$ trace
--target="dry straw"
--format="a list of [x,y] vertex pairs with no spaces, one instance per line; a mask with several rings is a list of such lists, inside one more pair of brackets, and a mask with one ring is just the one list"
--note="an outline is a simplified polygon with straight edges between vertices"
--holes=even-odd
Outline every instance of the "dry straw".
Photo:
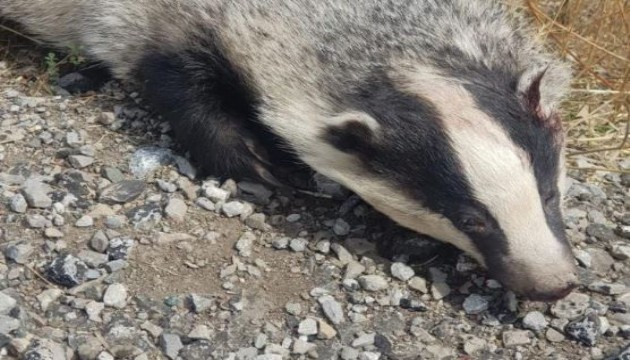
[[544,36],[574,65],[575,77],[570,96],[565,105],[565,124],[569,137],[569,156],[574,162],[573,167],[601,168],[619,172],[628,172],[627,168],[619,167],[622,161],[630,162],[630,0],[524,0],[516,4],[531,15]]

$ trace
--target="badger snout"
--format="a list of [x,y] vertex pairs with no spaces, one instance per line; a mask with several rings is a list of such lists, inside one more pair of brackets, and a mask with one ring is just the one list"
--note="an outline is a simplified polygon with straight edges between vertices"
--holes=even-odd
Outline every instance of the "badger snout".
[[556,263],[539,266],[535,266],[507,264],[496,271],[490,271],[497,279],[506,285],[517,294],[530,300],[535,301],[555,301],[564,298],[574,289],[579,286],[579,281],[577,273],[577,268],[571,259],[558,259]]

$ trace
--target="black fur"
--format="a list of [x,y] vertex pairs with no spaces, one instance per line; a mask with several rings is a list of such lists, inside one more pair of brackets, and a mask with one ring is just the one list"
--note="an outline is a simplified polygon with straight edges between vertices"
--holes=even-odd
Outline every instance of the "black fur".
[[[351,151],[359,155],[363,165],[371,172],[386,177],[401,190],[413,191],[407,195],[417,200],[428,209],[444,216],[473,240],[497,278],[502,280],[501,271],[510,265],[503,262],[508,252],[507,238],[487,208],[474,198],[470,185],[466,179],[440,120],[437,111],[431,103],[399,91],[391,81],[380,71],[373,76],[354,92],[345,97],[349,107],[366,112],[377,120],[381,126],[381,132],[372,136],[357,137],[352,126],[346,134],[339,133],[344,129],[332,128],[322,135],[324,139],[343,151]],[[471,219],[482,219],[486,225],[483,231],[471,233],[465,222]],[[352,139],[344,143],[338,139]]]
[[[202,176],[215,176],[223,178],[250,178],[270,182],[267,167],[272,160],[280,157],[280,140],[258,121],[257,109],[258,103],[257,95],[240,75],[238,69],[223,56],[220,48],[210,33],[197,47],[176,53],[166,53],[158,51],[148,51],[139,66],[139,76],[144,86],[144,95],[159,115],[171,123],[177,140],[190,154],[199,169]],[[268,150],[274,151],[270,156]]]

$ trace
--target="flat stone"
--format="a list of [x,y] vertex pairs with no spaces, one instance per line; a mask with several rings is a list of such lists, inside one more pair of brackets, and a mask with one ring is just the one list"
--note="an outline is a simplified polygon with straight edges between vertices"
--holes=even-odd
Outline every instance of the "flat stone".
[[532,311],[527,313],[525,317],[523,318],[522,322],[525,329],[531,330],[535,332],[539,332],[543,330],[548,326],[548,322],[545,317],[541,312],[537,311]]
[[195,340],[211,340],[213,331],[208,326],[204,325],[197,325],[191,331],[188,335],[188,338]]
[[375,292],[387,289],[389,285],[387,281],[384,277],[377,275],[366,275],[358,278],[359,283],[364,290]]
[[29,206],[35,208],[50,208],[52,205],[52,199],[47,195],[54,190],[50,186],[44,183],[34,180],[27,180],[24,184],[22,188],[22,193],[26,200]]
[[95,233],[90,240],[90,247],[94,250],[98,252],[102,253],[106,252],[109,246],[109,240],[103,231],[99,230],[95,232]]
[[195,200],[196,205],[203,209],[209,211],[215,211],[216,207],[214,203],[209,199],[204,197],[200,197]]
[[[611,253],[613,257],[619,260],[626,260],[630,259],[630,245],[623,243],[616,243],[612,245],[610,253]],[[628,226],[629,230],[630,232],[630,226]]]
[[628,292],[628,287],[623,284],[617,283],[610,283],[601,281],[597,281],[588,285],[588,289],[602,294],[609,295],[619,295]]
[[214,303],[215,302],[211,299],[206,298],[195,294],[191,294],[189,298],[192,306],[193,311],[194,311],[198,314],[202,313],[211,308]]
[[345,236],[349,234],[351,228],[349,224],[345,221],[340,218],[335,221],[335,222],[333,226],[333,231],[336,235],[341,236]]
[[75,226],[81,228],[90,227],[94,225],[94,221],[92,217],[87,215],[83,215],[75,224]]
[[351,347],[344,346],[341,351],[340,356],[342,360],[357,360],[359,355],[359,351]]
[[98,200],[107,204],[114,204],[118,203],[123,204],[137,199],[144,191],[146,187],[145,182],[137,180],[124,180],[110,185],[103,189]]
[[182,222],[186,217],[187,212],[188,208],[184,200],[177,198],[171,198],[165,208],[164,212],[167,218],[171,219],[177,222]]
[[310,343],[301,339],[296,339],[293,344],[293,348],[292,353],[298,355],[302,355],[307,353],[316,349],[316,345],[312,343]]
[[265,230],[267,227],[266,222],[266,218],[265,214],[261,213],[255,213],[249,216],[248,216],[245,222],[246,225],[254,229],[261,230]]
[[222,203],[226,202],[229,198],[230,196],[230,192],[219,188],[214,186],[204,186],[203,188],[202,186],[204,196],[212,201],[212,202],[217,203]]
[[291,240],[289,246],[294,252],[302,252],[306,251],[308,244],[308,240],[303,238],[297,238]]
[[477,294],[471,294],[464,300],[463,307],[467,314],[479,314],[487,310],[489,306],[488,300],[484,297]]
[[68,161],[71,166],[76,169],[81,169],[89,166],[93,164],[94,162],[94,158],[89,156],[79,155],[72,155],[68,157]]
[[365,266],[358,262],[353,260],[347,264],[345,272],[344,279],[354,279],[364,273],[366,269]]
[[449,286],[444,282],[434,282],[431,286],[431,293],[432,295],[435,300],[440,300],[448,296],[451,292],[451,290]]
[[285,237],[279,237],[281,238],[276,238],[272,240],[272,245],[275,249],[279,250],[283,250],[288,248],[290,240],[289,238]]
[[108,255],[101,253],[93,251],[87,250],[82,250],[76,255],[79,259],[89,266],[93,268],[97,268],[104,264],[108,262],[109,259]]
[[85,305],[85,310],[89,320],[95,322],[102,322],[102,320],[100,316],[105,307],[104,303],[93,301],[91,301]]
[[235,245],[235,247],[238,251],[240,256],[246,257],[250,257],[252,253],[252,248],[253,244],[256,239],[256,235],[250,232],[245,232],[239,239]]
[[374,345],[375,341],[375,333],[368,333],[360,336],[353,340],[352,344],[352,347],[357,348],[361,348],[368,347]]
[[590,303],[590,297],[587,295],[573,292],[566,297],[558,301],[552,305],[551,309],[551,313],[558,318],[563,319],[573,320],[578,318],[582,316],[588,308]]
[[604,274],[609,271],[613,264],[614,264],[614,260],[610,254],[606,251],[602,249],[596,248],[590,248],[586,250],[591,256],[591,269],[596,273],[600,274]]
[[565,340],[565,336],[561,333],[553,328],[550,328],[546,330],[545,336],[547,340],[553,343],[556,343],[561,342]]
[[18,264],[26,264],[30,256],[34,251],[33,247],[29,244],[25,243],[17,243],[19,244],[14,244],[7,247],[5,251],[5,257],[9,260],[14,262]]
[[232,201],[224,204],[221,208],[221,210],[228,218],[237,217],[237,216],[245,218],[253,213],[253,207],[249,204],[239,201]]
[[335,243],[332,243],[330,247],[332,250],[337,256],[342,265],[345,265],[354,260],[354,259],[352,255],[346,248],[339,244]]
[[17,319],[8,316],[2,315],[0,315],[0,335],[7,335],[11,332],[20,328],[20,321]]
[[326,295],[319,298],[318,301],[321,306],[323,311],[326,316],[332,323],[336,325],[341,324],[344,320],[344,313],[342,307],[332,296]]
[[0,315],[8,315],[11,310],[17,305],[17,301],[13,298],[8,295],[7,295],[2,292],[0,292]]
[[46,230],[45,228],[44,234],[47,238],[52,239],[59,239],[64,237],[64,233],[59,230],[55,228],[47,228]]
[[155,182],[157,182],[159,188],[163,191],[169,193],[173,193],[177,191],[177,185],[170,182],[165,181],[161,179],[159,179]]
[[590,236],[596,238],[597,240],[609,242],[615,239],[615,235],[613,230],[606,225],[602,224],[593,223],[588,225],[586,229],[586,233]]
[[25,198],[22,194],[17,194],[13,196],[12,196],[10,200],[9,206],[11,210],[12,211],[18,213],[25,213],[28,207],[28,204]]
[[103,297],[103,301],[106,306],[113,307],[119,309],[123,309],[127,304],[127,298],[128,296],[126,287],[122,284],[112,284],[107,288]]
[[471,335],[471,336],[467,337],[466,341],[465,341],[463,346],[464,352],[468,355],[473,356],[488,348],[488,344],[485,340]]
[[45,273],[48,279],[57,284],[68,287],[73,287],[82,284],[86,279],[86,274],[88,267],[85,263],[78,258],[70,254],[65,254],[53,259],[46,267]]
[[329,340],[335,337],[336,337],[337,333],[335,329],[326,322],[322,320],[318,320],[319,329],[317,337],[322,340]]
[[160,337],[159,343],[162,350],[168,358],[172,360],[177,360],[180,350],[184,347],[181,340],[180,336],[175,334],[171,334],[163,333]]
[[38,214],[31,214],[26,217],[27,223],[30,228],[37,229],[41,229],[47,227],[52,226],[52,223],[47,219],[43,216]]
[[54,289],[49,289],[44,291],[38,295],[37,294],[37,299],[40,304],[40,308],[44,311],[46,311],[50,305],[51,304],[57,300],[63,293],[60,289],[52,288]]
[[318,328],[316,319],[308,318],[300,322],[300,323],[298,327],[298,334],[306,336],[315,335],[318,333]]
[[592,264],[592,259],[591,255],[587,251],[578,249],[574,251],[574,255],[577,260],[578,260],[579,264],[585,267],[586,268],[590,268]]
[[530,331],[522,330],[512,330],[508,331],[503,331],[502,337],[503,343],[505,347],[512,347],[526,345],[530,344],[533,337],[533,335]]
[[396,262],[398,263],[393,263],[390,269],[393,276],[398,279],[402,281],[407,281],[411,279],[415,274],[414,270],[410,267],[402,263]]
[[290,314],[295,316],[299,316],[302,312],[302,308],[300,304],[298,303],[287,303],[285,306],[285,310]]
[[601,326],[601,323],[597,314],[591,312],[591,314],[571,322],[564,329],[565,333],[570,337],[588,346],[594,346],[599,336],[599,330]]

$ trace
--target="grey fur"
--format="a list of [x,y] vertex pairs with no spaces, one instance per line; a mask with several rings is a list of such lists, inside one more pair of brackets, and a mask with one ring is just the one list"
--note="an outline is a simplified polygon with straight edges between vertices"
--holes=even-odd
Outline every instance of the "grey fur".
[[[460,202],[468,201],[477,212],[490,213],[472,194],[460,164],[463,151],[455,153],[444,128],[457,132],[460,120],[473,113],[478,115],[480,139],[502,139],[504,129],[512,140],[500,142],[503,151],[519,159],[534,172],[524,183],[538,211],[542,192],[558,193],[556,179],[562,176],[559,161],[563,140],[557,121],[557,107],[568,87],[571,72],[566,64],[545,51],[541,41],[523,18],[509,13],[498,1],[484,0],[109,0],[0,0],[0,15],[20,22],[30,31],[58,46],[81,46],[91,58],[107,64],[119,79],[137,79],[147,54],[199,54],[209,59],[221,55],[255,96],[256,119],[284,140],[301,160],[323,174],[346,185],[401,224],[457,245],[488,265],[495,275],[518,291],[543,298],[556,298],[574,286],[574,269],[562,227],[558,204],[553,202],[540,224],[531,224],[531,228],[542,228],[538,235],[549,238],[539,244],[534,241],[507,239],[508,245],[486,240],[471,241],[459,227]],[[243,123],[224,113],[216,115],[223,123],[212,135]],[[526,234],[528,229],[519,221],[508,219],[514,227],[509,233]],[[450,91],[459,112],[446,119],[442,113],[448,112]],[[537,259],[547,246],[557,250],[556,258]],[[488,149],[465,142],[466,137],[451,137],[485,155]],[[186,123],[191,129],[206,126],[207,116]],[[432,180],[442,193],[438,198],[425,188]],[[547,264],[561,264],[538,277],[536,270]],[[508,160],[504,168],[495,168],[496,173],[515,171]],[[558,244],[547,243],[552,238],[548,223],[553,225]],[[490,191],[483,191],[490,200],[501,203]],[[530,257],[514,253],[513,249],[531,252]],[[220,136],[206,139],[222,144]],[[496,240],[506,237],[498,228]],[[395,167],[398,160],[408,166]],[[434,166],[436,180],[430,178]],[[450,185],[453,195],[443,188]]]

